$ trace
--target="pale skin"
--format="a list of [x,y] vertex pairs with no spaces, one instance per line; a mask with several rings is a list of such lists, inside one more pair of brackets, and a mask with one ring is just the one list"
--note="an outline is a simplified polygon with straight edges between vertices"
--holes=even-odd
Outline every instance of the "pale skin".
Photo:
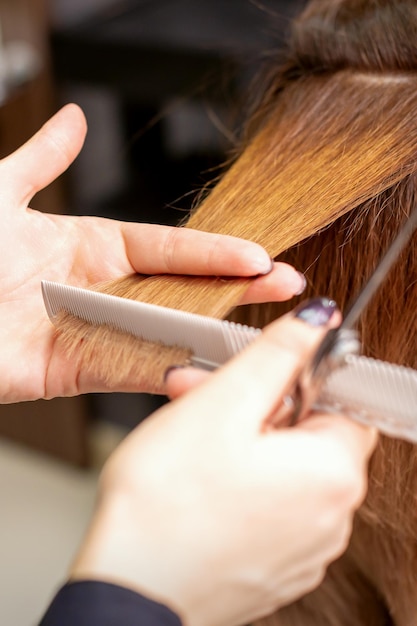
[[[133,224],[98,218],[54,215],[31,210],[28,205],[33,196],[68,168],[81,149],[86,133],[86,122],[82,111],[75,105],[67,105],[26,144],[13,154],[0,162],[1,263],[0,269],[0,398],[2,403],[73,395],[95,391],[107,391],[104,384],[81,371],[66,359],[55,343],[53,328],[46,316],[40,290],[41,278],[84,287],[135,272],[150,274],[166,273],[251,276],[268,273],[272,263],[266,252],[258,245],[238,239],[155,225]],[[288,299],[301,288],[301,277],[290,265],[276,263],[269,274],[254,280],[242,302],[252,302]],[[126,381],[131,390],[141,391],[141,381]]]
[[[100,482],[98,503],[88,531],[69,574],[72,580],[90,578],[125,585],[175,609],[186,626],[231,626],[246,623],[285,604],[314,588],[321,581],[327,565],[346,548],[354,512],[366,493],[366,465],[375,444],[375,434],[339,416],[313,415],[295,428],[265,428],[292,382],[323,336],[327,328],[313,328],[289,315],[270,326],[250,348],[212,375],[188,369],[172,371],[167,380],[167,390],[174,400],[147,420],[130,435],[106,464]],[[269,256],[258,245],[231,238],[157,226],[127,224],[103,219],[43,214],[27,208],[32,196],[64,171],[80,151],[87,127],[80,108],[68,105],[22,148],[0,163],[1,260],[0,275],[0,403],[109,389],[77,369],[59,352],[41,297],[40,282],[43,278],[85,287],[135,271],[143,273],[175,273],[256,276],[242,302],[285,300],[301,289],[300,275],[288,265],[275,264],[272,271]],[[141,380],[134,383],[141,390]]]
[[121,584],[170,606],[181,618],[185,626],[239,626],[272,612],[315,588],[323,578],[327,565],[344,551],[349,540],[354,512],[363,500],[367,486],[366,465],[376,441],[375,434],[337,415],[314,415],[293,428],[265,428],[289,386],[323,336],[325,329],[313,329],[289,315],[267,328],[260,339],[215,374],[197,373],[187,370],[173,370],[167,379],[168,390],[178,398],[148,419],[131,434],[110,459],[102,474],[95,516],[69,575],[73,580],[94,579]]

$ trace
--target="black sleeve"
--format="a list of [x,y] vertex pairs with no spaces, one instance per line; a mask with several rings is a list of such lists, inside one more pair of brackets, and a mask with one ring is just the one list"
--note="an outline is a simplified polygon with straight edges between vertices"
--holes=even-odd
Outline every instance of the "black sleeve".
[[98,581],[75,581],[67,584],[58,592],[38,626],[182,626],[179,617],[168,608],[133,591],[116,585]]

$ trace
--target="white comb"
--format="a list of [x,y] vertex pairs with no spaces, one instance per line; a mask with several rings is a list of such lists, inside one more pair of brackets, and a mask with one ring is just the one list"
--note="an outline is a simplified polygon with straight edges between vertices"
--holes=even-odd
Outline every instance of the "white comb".
[[[106,325],[148,341],[183,347],[191,350],[193,354],[192,361],[197,366],[213,369],[224,363],[254,340],[261,330],[243,325],[145,303],[51,282],[42,281],[42,291],[47,312],[52,322],[57,315],[63,311],[80,318],[93,325]],[[332,372],[326,380],[314,408],[334,412],[340,412],[361,423],[375,427],[386,435],[417,443],[417,371],[361,356],[349,355],[346,360],[346,364]]]
[[193,354],[192,361],[194,365],[208,369],[213,369],[223,364],[252,341],[262,330],[238,324],[150,304],[104,294],[88,290],[46,281],[42,281],[42,291],[47,312],[52,322],[57,314],[63,311],[80,318],[93,325],[106,325],[149,342],[160,342],[169,346],[177,346],[191,350]]

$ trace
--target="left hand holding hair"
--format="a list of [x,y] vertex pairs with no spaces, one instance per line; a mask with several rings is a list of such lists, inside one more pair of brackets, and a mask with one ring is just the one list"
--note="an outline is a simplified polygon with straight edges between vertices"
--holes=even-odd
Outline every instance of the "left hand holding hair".
[[[76,389],[79,394],[92,391],[86,382],[83,388],[76,388],[77,371],[57,349],[54,340],[54,331],[45,313],[40,288],[41,278],[85,287],[134,272],[149,274],[162,273],[249,276],[269,273],[271,262],[266,252],[258,245],[231,237],[217,236],[190,230],[155,225],[126,223],[100,218],[44,214],[27,208],[31,198],[69,167],[81,149],[86,133],[86,123],[80,108],[69,104],[43,126],[41,130],[17,151],[0,162],[0,211],[2,227],[0,231],[1,264],[0,271],[0,403],[23,401],[54,396],[54,388]],[[284,300],[294,295],[302,285],[302,279],[291,266],[275,263],[274,271],[254,281],[244,297],[244,302]],[[54,385],[54,379],[60,380],[60,385]],[[136,390],[141,391],[140,379]]]

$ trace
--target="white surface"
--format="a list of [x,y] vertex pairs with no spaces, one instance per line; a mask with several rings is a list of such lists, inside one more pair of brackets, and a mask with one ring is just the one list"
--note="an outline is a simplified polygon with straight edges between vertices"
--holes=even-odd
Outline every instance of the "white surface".
[[0,492],[1,502],[0,537],[0,624],[10,626],[35,626],[45,609],[56,588],[64,581],[68,566],[84,532],[94,503],[96,480],[96,472],[78,470],[0,439]]

